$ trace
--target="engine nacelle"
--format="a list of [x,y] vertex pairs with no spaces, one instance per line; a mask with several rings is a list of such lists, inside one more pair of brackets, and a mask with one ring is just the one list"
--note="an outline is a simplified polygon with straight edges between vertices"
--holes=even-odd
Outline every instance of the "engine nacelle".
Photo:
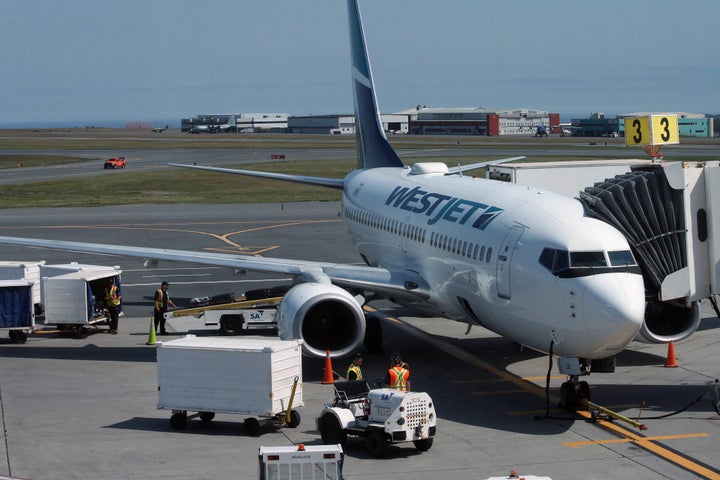
[[686,338],[693,334],[699,326],[701,317],[699,302],[693,302],[689,307],[684,305],[653,301],[647,303],[644,323],[634,339],[645,343],[667,343],[671,341],[678,341]]
[[328,349],[332,358],[349,355],[357,351],[364,340],[365,332],[365,317],[361,305],[345,290],[332,284],[316,283],[302,283],[291,288],[284,296],[278,307],[277,318],[279,335],[282,340],[302,339],[304,352],[312,356],[325,357]]

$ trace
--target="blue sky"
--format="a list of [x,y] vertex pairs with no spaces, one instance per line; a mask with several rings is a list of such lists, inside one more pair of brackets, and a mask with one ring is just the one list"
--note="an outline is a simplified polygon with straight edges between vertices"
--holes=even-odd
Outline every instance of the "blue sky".
[[[0,99],[0,124],[61,122],[150,121],[188,117],[204,113],[283,112],[298,115],[352,112],[346,7],[343,0],[136,0],[114,1],[82,0],[3,0],[0,21]],[[494,108],[530,108],[583,116],[599,110],[609,115],[640,111],[720,112],[720,46],[717,41],[720,4],[714,0],[664,1],[654,0],[619,1],[364,0],[361,6],[381,111],[388,113],[424,104],[430,107],[480,106]]]

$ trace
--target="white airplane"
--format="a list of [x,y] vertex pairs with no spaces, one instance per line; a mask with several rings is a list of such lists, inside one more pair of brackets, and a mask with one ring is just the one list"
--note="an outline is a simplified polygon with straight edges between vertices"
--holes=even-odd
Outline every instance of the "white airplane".
[[578,381],[580,375],[588,373],[590,364],[612,358],[637,336],[644,324],[645,300],[643,278],[625,237],[610,225],[586,216],[579,200],[526,186],[461,175],[462,171],[501,161],[449,168],[443,163],[420,163],[406,167],[386,139],[380,118],[357,0],[348,0],[349,20],[359,168],[341,179],[302,176],[187,165],[177,166],[311,184],[342,190],[342,212],[356,249],[367,266],[349,265],[239,255],[8,237],[0,237],[0,243],[5,243],[140,257],[158,260],[184,261],[293,275],[296,284],[286,293],[278,309],[279,335],[284,339],[303,339],[305,354],[324,357],[329,349],[333,357],[349,355],[359,349],[367,330],[363,307],[367,299],[378,295],[419,312],[485,328],[538,351],[561,357],[559,365],[571,378],[562,388],[566,403],[589,394],[587,383]]
[[164,127],[156,127],[151,129],[151,132],[156,133],[161,133],[169,128],[169,125],[165,125]]

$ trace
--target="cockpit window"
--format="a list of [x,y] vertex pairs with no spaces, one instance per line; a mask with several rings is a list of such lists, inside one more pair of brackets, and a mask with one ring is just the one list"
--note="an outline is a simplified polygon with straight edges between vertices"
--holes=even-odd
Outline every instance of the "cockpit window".
[[594,251],[590,252],[570,252],[570,259],[571,267],[575,268],[584,267],[603,267],[607,266],[604,252],[600,251]]
[[630,250],[607,252],[607,258],[611,261],[609,266],[604,251],[597,251],[569,252],[565,250],[545,248],[538,259],[539,263],[559,278],[572,278],[607,273],[620,273],[624,272],[638,274],[642,273]]
[[630,250],[625,250],[621,251],[612,251],[608,252],[608,254],[611,266],[632,266],[637,264]]

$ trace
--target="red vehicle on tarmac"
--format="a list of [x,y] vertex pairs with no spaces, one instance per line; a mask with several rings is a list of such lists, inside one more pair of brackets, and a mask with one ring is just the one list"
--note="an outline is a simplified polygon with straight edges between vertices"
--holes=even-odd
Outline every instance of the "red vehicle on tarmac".
[[105,161],[104,166],[105,169],[114,169],[118,168],[122,169],[125,168],[126,164],[125,157],[113,157],[115,158],[110,158]]

